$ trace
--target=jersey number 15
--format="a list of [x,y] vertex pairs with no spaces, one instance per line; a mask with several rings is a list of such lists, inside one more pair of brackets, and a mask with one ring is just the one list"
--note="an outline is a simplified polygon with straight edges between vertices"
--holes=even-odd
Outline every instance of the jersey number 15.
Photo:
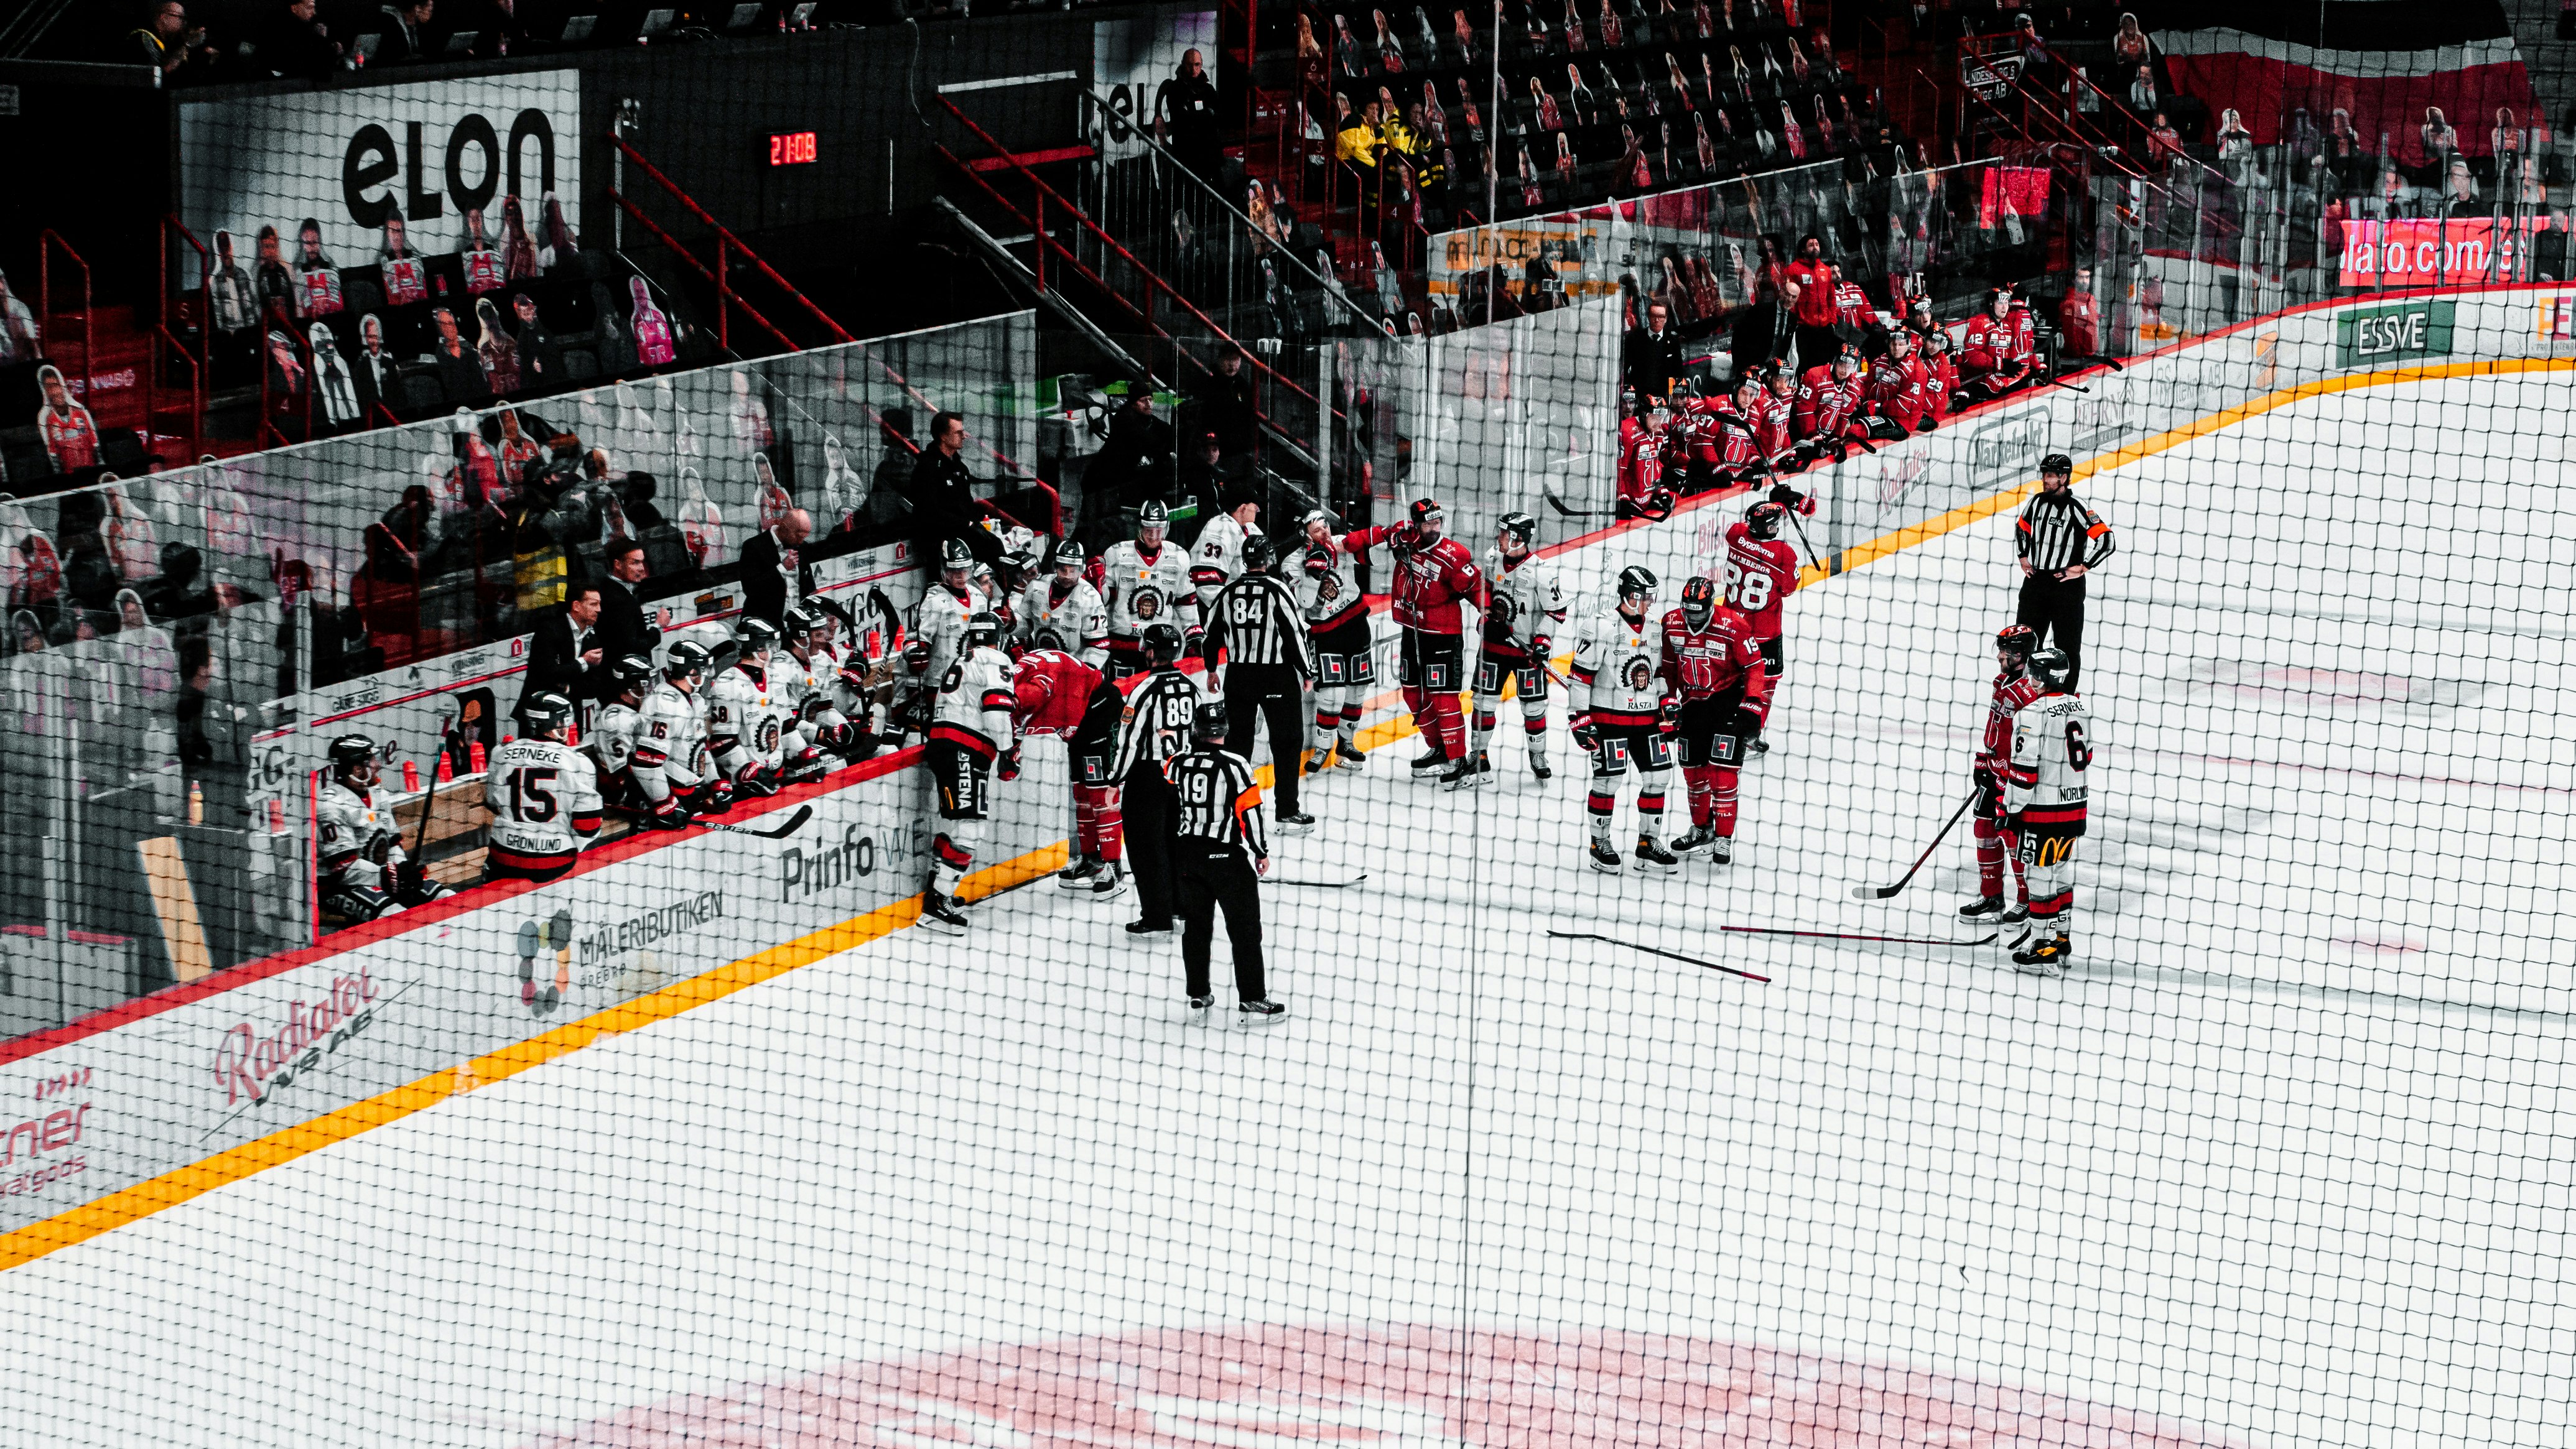
[[552,787],[560,772],[553,767],[523,767],[510,773],[509,788],[513,818],[528,822],[543,822],[555,818],[561,808]]

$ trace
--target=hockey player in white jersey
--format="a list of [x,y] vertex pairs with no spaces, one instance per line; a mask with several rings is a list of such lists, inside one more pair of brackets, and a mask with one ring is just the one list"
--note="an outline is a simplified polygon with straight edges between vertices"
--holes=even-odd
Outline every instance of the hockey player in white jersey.
[[2077,842],[2085,834],[2089,804],[2088,771],[2094,751],[2089,710],[2070,684],[2074,666],[2065,652],[2050,646],[2032,652],[2027,669],[2043,692],[2016,712],[2005,789],[2006,824],[2013,834],[2024,871],[2030,914],[2012,957],[2018,969],[2031,974],[2065,976],[2072,957],[2073,864]]
[[1312,640],[1317,669],[1312,688],[1315,756],[1308,770],[1361,767],[1364,755],[1355,738],[1375,677],[1373,636],[1365,599],[1355,575],[1356,550],[1345,546],[1322,510],[1311,510],[1300,521],[1305,545],[1293,585]]
[[1663,634],[1652,607],[1657,580],[1649,570],[1631,565],[1617,577],[1617,606],[1585,624],[1579,636],[1569,688],[1573,740],[1593,755],[1593,777],[1588,802],[1593,867],[1605,873],[1618,873],[1623,863],[1611,841],[1619,778],[1633,762],[1639,771],[1637,870],[1672,873],[1680,863],[1661,841],[1664,775],[1672,769],[1681,698],[1662,670]]
[[1538,520],[1526,512],[1513,512],[1501,519],[1496,547],[1487,551],[1485,563],[1486,597],[1482,602],[1483,640],[1473,680],[1472,746],[1476,772],[1470,780],[1480,785],[1492,772],[1486,744],[1495,729],[1504,683],[1512,681],[1523,719],[1528,760],[1533,775],[1542,782],[1553,776],[1547,759],[1546,722],[1551,679],[1549,663],[1555,635],[1563,628],[1568,610],[1554,565],[1535,553]]
[[650,809],[633,775],[633,760],[641,719],[640,708],[654,687],[655,671],[649,657],[628,654],[612,662],[609,668],[618,693],[598,711],[584,746],[594,761],[605,808],[639,813]]
[[834,629],[831,615],[810,599],[788,608],[783,619],[782,648],[772,656],[769,674],[774,692],[785,712],[786,726],[781,748],[781,780],[788,785],[822,777],[830,768],[826,752],[853,759],[857,731],[840,704],[851,691],[841,678],[841,666],[832,643]]
[[1225,585],[1242,574],[1242,544],[1247,537],[1260,531],[1255,523],[1260,508],[1247,489],[1229,488],[1222,499],[1221,510],[1206,521],[1193,547],[1189,574],[1198,604],[1196,617],[1203,628],[1214,597]]
[[706,648],[692,639],[682,639],[669,647],[660,682],[642,704],[632,766],[633,777],[647,804],[643,823],[657,829],[683,829],[692,814],[721,814],[733,804],[732,785],[722,778],[711,778],[706,739],[706,707],[699,693],[712,658]]
[[1194,651],[1199,630],[1194,611],[1175,613],[1183,601],[1193,599],[1187,562],[1181,550],[1167,544],[1169,513],[1161,502],[1149,499],[1140,507],[1137,540],[1112,545],[1104,554],[1103,598],[1109,632],[1107,676],[1114,682],[1142,672],[1147,668],[1142,645],[1142,631],[1154,622],[1170,622],[1184,630],[1184,649]]
[[354,925],[447,895],[446,888],[427,879],[403,851],[389,798],[377,788],[379,759],[376,745],[365,735],[347,735],[334,740],[329,749],[330,778],[319,794],[317,854],[323,910]]
[[1000,627],[997,617],[981,610],[970,618],[962,656],[939,677],[926,751],[938,795],[939,831],[934,843],[934,867],[925,889],[920,924],[943,934],[964,934],[968,924],[955,893],[972,866],[989,811],[990,777],[996,757],[1012,744],[1015,697],[1011,660],[999,649]]
[[[581,850],[596,838],[602,823],[602,804],[595,761],[569,743],[574,717],[572,700],[551,690],[531,695],[520,705],[520,718],[528,733],[505,743],[489,757],[485,800],[493,816],[484,880],[552,881],[570,872]],[[523,997],[533,996],[532,980],[523,980]]]
[[1047,575],[1030,581],[1019,602],[1016,646],[1024,650],[1051,649],[1071,654],[1095,669],[1104,669],[1108,656],[1108,624],[1101,594],[1084,576],[1085,559],[1080,544],[1070,538],[1057,542],[1049,553]]
[[954,539],[942,541],[939,581],[930,587],[915,608],[910,637],[928,642],[932,652],[928,673],[934,678],[960,655],[966,622],[973,613],[986,607],[987,601],[974,582],[976,563],[964,540]]
[[735,641],[737,658],[708,684],[705,697],[709,748],[717,769],[742,799],[772,796],[780,789],[780,760],[788,713],[785,702],[770,680],[771,662],[779,635],[778,628],[762,618],[746,616],[739,621]]

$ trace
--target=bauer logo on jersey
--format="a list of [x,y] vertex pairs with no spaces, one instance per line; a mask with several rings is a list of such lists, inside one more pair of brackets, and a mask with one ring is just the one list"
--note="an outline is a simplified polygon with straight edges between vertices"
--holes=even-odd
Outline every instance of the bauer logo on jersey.
[[1130,609],[1135,618],[1141,621],[1158,617],[1163,608],[1163,600],[1159,591],[1151,588],[1137,588],[1130,597]]

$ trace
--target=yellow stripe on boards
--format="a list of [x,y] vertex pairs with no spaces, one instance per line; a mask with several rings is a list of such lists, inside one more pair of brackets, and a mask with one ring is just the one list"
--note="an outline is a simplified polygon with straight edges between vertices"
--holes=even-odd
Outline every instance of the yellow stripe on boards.
[[[890,934],[918,919],[917,896],[857,916],[492,1052],[0,1236],[0,1271],[118,1228],[182,1202],[584,1048],[603,1038],[637,1030]],[[2269,393],[2076,465],[2079,479],[2157,454],[2297,401],[2361,388],[2456,378],[2576,370],[2576,359],[2511,359],[2423,366],[2343,375]],[[1811,566],[1801,571],[1801,586],[1811,585],[2019,506],[2036,488],[2035,480],[2009,488],[1838,553],[1830,569]],[[1052,873],[1069,859],[1066,842],[1057,842],[977,872],[960,889],[977,900]],[[1401,712],[1359,732],[1362,749],[1373,749],[1417,735],[1411,719]],[[1367,701],[1371,712],[1400,702],[1400,691],[1384,691]],[[1263,766],[1260,783],[1271,784],[1269,767]]]

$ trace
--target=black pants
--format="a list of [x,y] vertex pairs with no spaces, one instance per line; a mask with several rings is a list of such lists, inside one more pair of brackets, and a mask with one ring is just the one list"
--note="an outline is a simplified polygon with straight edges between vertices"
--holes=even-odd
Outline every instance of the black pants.
[[1175,858],[1179,906],[1184,922],[1182,939],[1187,991],[1192,997],[1212,995],[1210,963],[1215,912],[1222,908],[1232,949],[1238,997],[1245,1001],[1264,999],[1266,993],[1256,872],[1240,846],[1219,846],[1197,838],[1181,842]]
[[1807,369],[1821,365],[1829,365],[1839,353],[1842,343],[1832,325],[1814,326],[1801,323],[1797,328],[1798,354],[1795,365],[1802,376]]
[[2079,683],[2084,619],[2085,579],[2062,580],[2036,573],[2024,579],[2019,600],[2018,622],[2035,630],[2041,645],[2053,644],[2070,660],[2069,689],[2076,689]]
[[1223,695],[1229,721],[1224,749],[1250,761],[1257,716],[1267,722],[1274,766],[1274,791],[1279,802],[1279,816],[1298,814],[1300,758],[1305,736],[1302,702],[1302,682],[1293,665],[1228,665],[1225,670]]
[[1140,761],[1122,782],[1121,803],[1126,859],[1135,880],[1140,906],[1140,920],[1167,925],[1175,913],[1173,876],[1179,803],[1158,762]]

